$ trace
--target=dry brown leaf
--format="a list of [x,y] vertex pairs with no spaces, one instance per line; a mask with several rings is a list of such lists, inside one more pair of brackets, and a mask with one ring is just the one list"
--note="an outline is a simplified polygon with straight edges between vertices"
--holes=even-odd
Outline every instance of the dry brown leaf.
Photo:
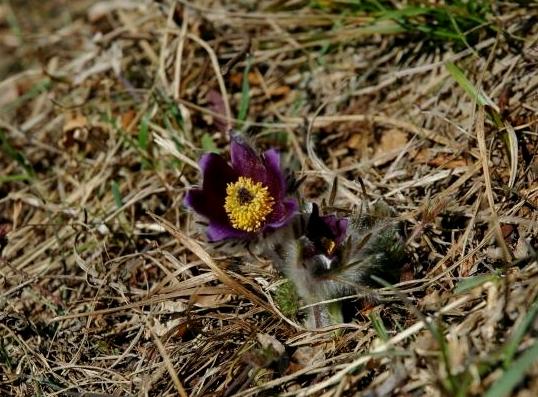
[[121,124],[123,128],[123,129],[127,131],[132,122],[138,113],[133,110],[129,110],[121,114]]
[[411,156],[413,159],[415,161],[422,164],[422,163],[426,163],[432,158],[432,154],[430,149],[428,148],[420,148],[419,150],[415,149],[411,150]]
[[402,150],[408,142],[408,137],[407,133],[399,129],[394,128],[388,130],[383,133],[381,137],[380,144],[376,147],[375,154],[376,156],[386,154],[393,151]]
[[19,91],[15,82],[11,81],[6,84],[1,84],[0,95],[0,109],[14,101],[19,97]]
[[352,134],[351,136],[347,141],[347,147],[351,148],[352,149],[359,150],[363,151],[367,146],[369,143],[369,134],[364,131],[360,130]]
[[402,270],[400,276],[400,282],[403,282],[410,281],[414,280],[414,272],[413,265],[410,263],[406,263],[402,268]]
[[153,330],[157,336],[161,337],[167,334],[173,329],[178,326],[179,326],[183,319],[177,318],[161,323],[158,318],[156,318],[152,321],[154,321]]
[[289,86],[279,86],[277,87],[273,87],[268,89],[267,94],[271,96],[272,97],[280,96],[284,96],[288,94],[291,90]]
[[234,296],[229,294],[220,294],[218,295],[196,295],[192,296],[192,300],[195,305],[200,307],[209,308],[228,303],[232,300]]
[[64,133],[69,132],[87,127],[88,123],[88,122],[87,118],[83,115],[79,114],[73,114],[75,115],[70,115],[65,118],[64,126],[63,127],[63,131]]
[[228,78],[231,84],[237,87],[240,87],[242,82],[243,74],[243,73],[238,72],[234,72],[229,74]]
[[264,333],[257,333],[256,337],[263,350],[271,349],[279,355],[283,355],[285,352],[285,348],[283,344],[277,340],[274,336]]
[[[244,76],[243,70],[239,72],[235,72],[230,74],[229,77],[230,82],[234,85],[238,87],[242,85],[243,76]],[[248,80],[250,85],[253,86],[260,86],[261,84],[260,76],[255,72],[249,72],[248,75]]]
[[300,367],[299,369],[313,365],[318,362],[322,361],[325,357],[324,352],[322,346],[316,345],[318,346],[302,346],[296,349],[292,357],[293,362]]
[[446,169],[454,169],[464,167],[468,165],[467,160],[463,158],[451,159],[451,156],[447,155],[439,155],[434,158],[428,161],[427,160],[427,164],[432,166],[439,167]]

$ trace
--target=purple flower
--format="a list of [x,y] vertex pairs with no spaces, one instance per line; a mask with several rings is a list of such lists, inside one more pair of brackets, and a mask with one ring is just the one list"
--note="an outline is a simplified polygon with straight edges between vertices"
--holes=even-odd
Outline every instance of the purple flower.
[[285,226],[298,209],[297,200],[286,196],[286,182],[280,167],[279,153],[273,149],[265,151],[261,156],[237,134],[231,134],[231,167],[222,156],[212,153],[204,154],[200,161],[203,177],[202,188],[189,190],[185,198],[185,204],[210,221],[207,231],[208,239],[213,242],[228,239],[246,239],[253,238],[259,233]]
[[349,219],[338,217],[334,215],[330,215],[320,216],[318,206],[313,204],[312,212],[309,217],[306,229],[305,235],[308,239],[310,243],[303,253],[306,258],[318,254],[323,254],[331,257],[335,255],[338,247],[344,242],[349,224]]

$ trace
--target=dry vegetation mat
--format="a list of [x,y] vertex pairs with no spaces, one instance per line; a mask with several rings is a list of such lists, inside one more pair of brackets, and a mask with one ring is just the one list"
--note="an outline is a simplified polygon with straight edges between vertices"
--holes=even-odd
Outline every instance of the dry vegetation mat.
[[[538,8],[534,1],[191,0],[31,1],[3,0],[0,4],[0,391],[1,396],[479,396],[538,396],[538,95]],[[228,154],[230,126],[249,135],[260,149],[278,148],[283,163],[299,181],[302,198],[347,209],[381,199],[394,209],[404,228],[407,259],[397,284],[378,289],[373,297],[353,299],[354,310],[347,322],[311,331],[304,326],[304,302],[292,300],[293,291],[269,261],[234,247],[225,254],[206,241],[204,227],[183,202],[186,192],[200,182],[199,157],[206,152]]]

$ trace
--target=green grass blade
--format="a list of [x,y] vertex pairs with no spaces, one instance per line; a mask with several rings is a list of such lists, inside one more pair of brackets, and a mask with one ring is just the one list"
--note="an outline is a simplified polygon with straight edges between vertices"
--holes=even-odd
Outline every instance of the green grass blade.
[[114,179],[111,184],[111,188],[114,201],[117,208],[122,208],[123,204],[121,193],[118,183],[117,183]]
[[525,351],[509,368],[500,378],[496,380],[486,393],[484,397],[503,397],[508,396],[515,387],[524,379],[526,372],[538,359],[538,342],[535,342],[532,347]]
[[386,328],[383,322],[383,321],[377,312],[371,312],[369,316],[370,319],[378,337],[384,342],[386,342],[389,338],[389,336]]
[[15,174],[11,175],[6,175],[4,176],[0,175],[0,186],[4,183],[11,182],[24,181],[28,181],[32,179],[29,175],[25,174]]
[[249,105],[250,99],[250,86],[248,78],[249,73],[251,66],[251,61],[249,56],[247,59],[246,65],[243,76],[242,83],[242,88],[241,97],[238,115],[238,120],[245,121],[248,114]]
[[149,130],[148,125],[149,121],[147,117],[143,117],[139,128],[138,139],[138,144],[139,148],[146,152],[148,147],[149,135]]
[[35,174],[33,169],[30,163],[23,154],[19,151],[12,147],[8,140],[6,134],[5,136],[4,131],[0,130],[0,151],[4,152],[10,158],[15,161],[25,170],[29,177],[33,177]]
[[523,320],[516,329],[515,328],[510,339],[503,350],[504,362],[505,368],[508,368],[512,362],[512,360],[527,330],[532,323],[536,317],[538,313],[538,297],[531,306],[525,316]]
[[505,122],[506,132],[503,136],[503,139],[510,162],[510,173],[509,180],[508,184],[509,188],[513,188],[516,180],[518,167],[518,150],[519,152],[518,139],[516,133],[513,127],[507,122],[506,124]]
[[419,7],[409,6],[401,9],[397,9],[380,11],[377,15],[379,15],[380,19],[395,19],[399,20],[405,17],[412,17],[424,15],[431,13],[432,9],[428,7]]
[[465,75],[463,71],[456,65],[448,61],[445,65],[446,69],[448,70],[452,77],[464,90],[471,98],[479,104],[483,106],[488,105],[496,109],[496,105],[480,90],[476,87],[473,84]]
[[456,286],[454,290],[454,294],[461,294],[469,291],[489,281],[497,281],[501,277],[496,273],[491,274],[481,275],[478,276],[470,277],[460,281]]

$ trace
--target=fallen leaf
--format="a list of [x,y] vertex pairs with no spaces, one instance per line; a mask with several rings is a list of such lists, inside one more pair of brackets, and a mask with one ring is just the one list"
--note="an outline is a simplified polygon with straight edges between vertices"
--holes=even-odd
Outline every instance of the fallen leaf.
[[400,282],[403,282],[410,281],[414,280],[414,271],[413,267],[409,262],[402,267],[400,278]]
[[514,257],[519,260],[522,259],[526,258],[530,256],[532,251],[531,252],[530,238],[528,242],[524,237],[519,237],[519,238],[513,252],[514,253]]
[[87,120],[85,116],[78,114],[74,115],[72,115],[65,118],[65,120],[63,128],[63,132],[65,133],[76,129],[83,128],[87,126]]
[[248,79],[251,86],[257,86],[261,84],[260,76],[257,73],[253,72],[249,72],[248,75]]
[[200,307],[216,307],[223,304],[230,302],[232,299],[232,295],[228,294],[220,294],[216,295],[198,295],[191,297],[194,304]]
[[411,152],[411,156],[414,160],[415,162],[420,163],[426,163],[433,157],[429,148],[422,148],[417,150],[415,149],[414,148]]
[[75,143],[79,142],[81,143],[86,141],[88,134],[88,122],[85,116],[78,114],[72,115],[67,115],[64,122],[63,131],[64,134],[61,139],[60,144],[62,147],[67,148],[72,147]]
[[124,130],[128,130],[129,127],[136,116],[137,114],[138,113],[133,110],[129,110],[129,111],[122,113],[120,117],[121,117],[121,124]]
[[182,320],[178,318],[167,321],[164,324],[160,322],[158,318],[154,318],[154,325],[153,330],[157,336],[161,337],[166,335],[167,334],[173,329],[176,327],[180,326],[180,324]]
[[260,345],[261,345],[262,349],[267,350],[271,349],[272,350],[279,355],[283,355],[285,353],[285,349],[284,345],[280,342],[273,336],[263,333],[258,333],[256,337]]
[[[232,84],[233,85],[237,87],[241,87],[242,83],[243,76],[244,72],[236,72],[229,75],[229,79]],[[260,79],[257,73],[253,72],[249,72],[248,75],[248,80],[250,85],[253,86],[259,86],[261,83]]]
[[276,87],[268,89],[268,94],[272,97],[279,96],[283,96],[287,95],[290,91],[291,90],[289,86],[279,86],[277,87]]
[[0,108],[2,108],[7,105],[16,100],[19,96],[19,91],[14,81],[11,81],[6,84],[2,84],[2,88],[0,91]]
[[426,163],[432,166],[439,167],[446,169],[453,169],[467,166],[468,164],[466,159],[462,158],[453,159],[447,155],[441,154],[430,160]]
[[347,142],[347,146],[352,149],[364,151],[368,146],[369,142],[369,134],[362,130],[360,130],[352,134],[351,136]]
[[501,231],[504,239],[506,240],[510,239],[509,238],[515,230],[516,229],[513,225],[509,224],[502,224],[501,227]]
[[407,133],[404,132],[398,129],[391,129],[386,131],[382,134],[380,142],[375,151],[375,155],[379,155],[386,154],[390,152],[403,149],[403,147],[408,143]]
[[229,76],[229,80],[232,85],[238,87],[242,86],[241,85],[243,74],[244,73],[240,73],[234,72],[236,73],[230,73]]
[[292,356],[292,361],[295,365],[289,367],[288,372],[294,369],[296,371],[320,362],[321,362],[325,359],[325,355],[322,346],[317,345],[315,346],[304,346],[298,347]]

